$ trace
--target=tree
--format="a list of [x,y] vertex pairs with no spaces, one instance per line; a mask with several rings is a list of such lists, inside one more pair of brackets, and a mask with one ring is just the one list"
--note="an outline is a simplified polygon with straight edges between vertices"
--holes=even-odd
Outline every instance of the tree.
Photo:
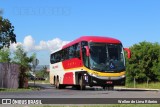
[[9,62],[10,62],[11,58],[10,57],[10,50],[8,48],[4,48],[0,50],[0,62],[6,62],[4,63]]
[[44,66],[43,69],[44,74],[44,78],[48,78],[49,77],[49,73],[47,71],[47,66]]
[[44,78],[42,79],[48,78],[49,74],[47,71],[47,67],[45,65],[41,70],[36,72],[36,77],[39,78]]
[[16,35],[14,33],[14,26],[12,26],[12,25],[8,19],[3,19],[0,15],[0,49],[2,49],[4,47],[9,47],[10,45],[10,41],[12,43],[16,42]]
[[35,54],[34,54],[30,57],[27,56],[27,52],[25,52],[23,48],[21,48],[23,47],[19,45],[18,44],[17,49],[14,53],[13,62],[19,64],[20,65],[20,69],[19,82],[19,87],[22,88],[24,87],[24,83],[26,78],[27,78],[27,70],[28,72],[31,68],[30,64],[33,60],[35,58]]
[[144,41],[145,42],[141,42],[138,44],[136,44],[131,47],[130,47],[132,54],[132,55],[131,59],[127,60],[127,80],[131,82],[135,77],[136,79],[136,81],[139,82],[152,81],[156,81],[160,80],[160,45],[157,43],[152,43]]

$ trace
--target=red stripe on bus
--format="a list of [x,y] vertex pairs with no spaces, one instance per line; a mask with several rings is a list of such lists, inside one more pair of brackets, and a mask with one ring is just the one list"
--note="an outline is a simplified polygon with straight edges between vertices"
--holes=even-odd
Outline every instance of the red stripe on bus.
[[69,69],[73,68],[82,67],[83,65],[82,64],[82,60],[81,60],[78,58],[71,58],[73,59],[66,60],[62,62],[64,70],[65,69]]
[[68,72],[70,73],[65,73],[63,81],[63,84],[74,84],[73,79],[73,72]]

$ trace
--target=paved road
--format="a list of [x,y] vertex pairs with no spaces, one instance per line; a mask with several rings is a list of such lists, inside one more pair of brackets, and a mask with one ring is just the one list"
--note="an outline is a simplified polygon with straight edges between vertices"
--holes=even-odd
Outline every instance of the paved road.
[[[100,87],[95,87],[93,88],[87,87],[87,90],[82,90],[84,91],[73,89],[75,88],[68,87],[65,89],[58,90],[54,87],[48,84],[35,84],[44,88],[40,90],[31,91],[15,92],[0,92],[0,98],[160,98],[160,91],[152,90],[140,90],[128,89],[116,88],[115,90],[111,91],[106,91],[104,90]],[[31,84],[29,85],[34,85],[32,84]]]

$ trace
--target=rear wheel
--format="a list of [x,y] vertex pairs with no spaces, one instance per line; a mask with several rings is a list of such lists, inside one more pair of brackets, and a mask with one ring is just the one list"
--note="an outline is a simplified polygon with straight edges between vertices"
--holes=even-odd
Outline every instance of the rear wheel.
[[59,79],[60,78],[56,78],[56,84],[55,84],[57,89],[61,89],[65,88],[65,85],[60,84]]
[[55,80],[55,85],[58,90],[59,88],[59,79],[57,77]]
[[56,85],[56,81],[54,76],[53,81],[53,85],[55,86]]

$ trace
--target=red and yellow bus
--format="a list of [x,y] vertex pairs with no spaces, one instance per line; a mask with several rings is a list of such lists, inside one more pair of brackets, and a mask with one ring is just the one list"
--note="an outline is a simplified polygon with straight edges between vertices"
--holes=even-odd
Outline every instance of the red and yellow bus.
[[125,61],[124,50],[126,50],[128,55],[128,58],[130,58],[130,50],[127,48],[123,48],[121,41],[118,40],[113,38],[108,37],[90,36],[83,36],[67,44],[57,51],[51,53],[50,58],[50,83],[56,86],[57,89],[65,88],[65,86],[74,86],[79,89],[83,90],[88,86],[92,87],[93,86],[100,86],[104,88],[105,89],[113,89],[115,85],[121,85],[121,86],[125,85],[125,77],[126,79],[125,70]]

